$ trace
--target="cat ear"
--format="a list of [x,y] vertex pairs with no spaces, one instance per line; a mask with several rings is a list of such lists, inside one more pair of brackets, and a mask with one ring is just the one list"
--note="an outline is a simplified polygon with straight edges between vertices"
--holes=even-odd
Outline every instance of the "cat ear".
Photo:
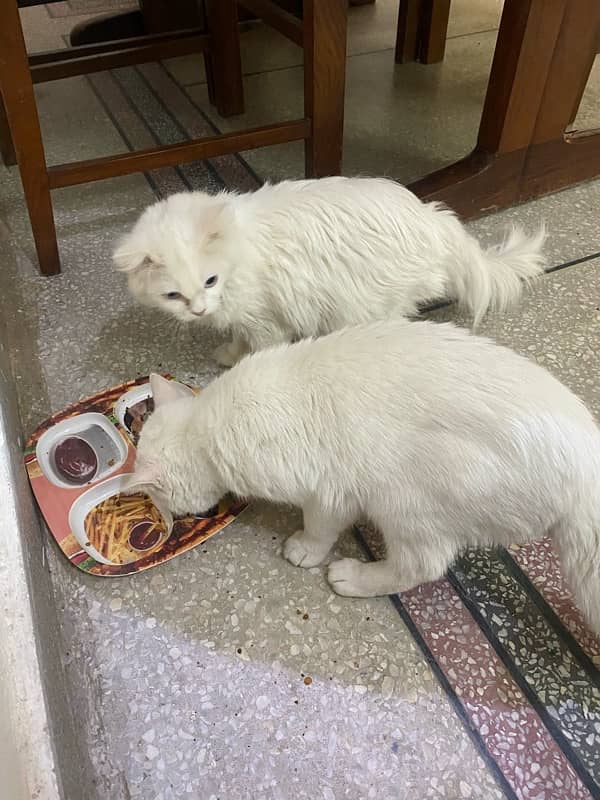
[[155,405],[155,408],[171,403],[184,398],[195,396],[193,391],[185,385],[175,381],[168,380],[157,374],[154,373],[150,375],[150,385]]
[[201,228],[207,239],[211,241],[220,238],[223,234],[225,230],[234,220],[234,211],[230,203],[224,200],[222,201],[216,201],[209,206],[203,209],[201,217],[199,221]]
[[116,247],[112,256],[114,266],[117,271],[130,272],[135,270],[147,263],[149,261],[145,253],[141,252],[139,247],[135,247],[131,240],[131,236],[128,235],[123,238]]

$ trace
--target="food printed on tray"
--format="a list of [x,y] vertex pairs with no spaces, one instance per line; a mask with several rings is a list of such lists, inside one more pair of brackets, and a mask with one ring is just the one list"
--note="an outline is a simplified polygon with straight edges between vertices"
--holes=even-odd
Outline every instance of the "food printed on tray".
[[138,560],[142,556],[163,544],[168,534],[167,528],[158,510],[147,495],[141,494],[127,495],[119,493],[104,500],[92,508],[85,517],[84,526],[89,543],[108,561],[114,564],[123,564]]
[[126,408],[124,416],[124,423],[126,427],[130,432],[132,436],[134,444],[137,446],[142,427],[150,415],[154,410],[154,400],[151,395]]

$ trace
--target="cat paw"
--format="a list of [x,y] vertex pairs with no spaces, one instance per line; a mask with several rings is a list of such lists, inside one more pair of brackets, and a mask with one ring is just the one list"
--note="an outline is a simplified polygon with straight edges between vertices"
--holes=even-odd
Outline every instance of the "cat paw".
[[240,357],[238,349],[234,347],[232,343],[229,342],[217,347],[213,353],[213,357],[216,362],[222,366],[231,367],[236,364]]
[[295,566],[306,568],[315,567],[322,563],[327,554],[328,550],[323,552],[323,546],[315,546],[314,540],[309,540],[304,531],[300,530],[289,537],[285,542],[283,548],[283,555],[289,562]]
[[369,596],[370,592],[365,592],[364,579],[364,575],[366,564],[357,559],[349,558],[343,558],[330,564],[327,578],[333,590],[340,595],[352,597],[360,597]]

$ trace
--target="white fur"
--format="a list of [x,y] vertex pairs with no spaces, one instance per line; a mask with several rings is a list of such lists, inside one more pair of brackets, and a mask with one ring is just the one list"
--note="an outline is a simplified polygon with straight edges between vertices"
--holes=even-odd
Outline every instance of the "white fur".
[[[420,305],[445,297],[456,299],[473,313],[475,325],[489,308],[503,310],[520,297],[523,282],[541,273],[543,232],[529,238],[515,228],[503,244],[483,250],[451,211],[436,203],[424,204],[400,184],[384,179],[330,178],[311,181],[287,181],[241,195],[226,192],[213,196],[200,192],[177,194],[148,208],[113,254],[117,268],[128,273],[130,290],[144,303],[163,308],[186,322],[201,319],[216,328],[233,332],[233,343],[216,352],[217,360],[229,367],[250,349],[256,351],[270,345],[324,334],[348,325],[416,314]],[[206,278],[217,275],[219,280],[213,287],[205,288]],[[174,300],[166,299],[166,293],[176,291],[182,296]]]
[[325,337],[282,346],[246,358],[195,397],[180,397],[180,388],[167,384],[157,395],[157,407],[142,431],[132,487],[145,486],[175,513],[198,512],[212,505],[226,492],[302,506],[305,528],[288,539],[283,552],[293,564],[306,567],[322,563],[342,530],[358,518],[368,518],[384,533],[388,558],[372,564],[345,558],[329,566],[329,581],[340,594],[366,596],[401,591],[442,576],[459,551],[468,546],[527,542],[549,532],[558,548],[566,574],[582,610],[600,632],[600,431],[582,403],[544,369],[508,350],[451,325],[426,322],[389,321],[344,329]]

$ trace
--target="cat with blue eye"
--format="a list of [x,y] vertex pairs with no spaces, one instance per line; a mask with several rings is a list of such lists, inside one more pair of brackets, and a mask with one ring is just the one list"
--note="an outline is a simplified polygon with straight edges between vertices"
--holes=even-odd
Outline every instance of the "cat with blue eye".
[[[187,297],[178,290],[172,290],[162,294],[168,301],[178,301],[184,304],[191,314],[197,317],[203,316],[206,312],[206,303],[201,300],[199,303],[197,298],[191,299]],[[204,288],[207,289],[215,286],[218,281],[218,275],[212,275],[207,278],[204,283]]]
[[200,321],[232,337],[213,354],[220,365],[231,366],[246,354],[304,338],[321,336],[344,327],[371,321],[414,317],[423,305],[440,299],[455,299],[472,314],[475,326],[489,309],[504,310],[519,300],[524,284],[544,271],[543,230],[528,234],[516,228],[508,233],[503,243],[483,248],[452,212],[436,203],[425,204],[407,189],[388,179],[338,178],[303,181],[286,181],[244,194],[223,191],[213,196],[200,191],[177,194],[148,207],[113,253],[115,267],[126,274],[132,295],[147,305],[161,308],[184,322]]

